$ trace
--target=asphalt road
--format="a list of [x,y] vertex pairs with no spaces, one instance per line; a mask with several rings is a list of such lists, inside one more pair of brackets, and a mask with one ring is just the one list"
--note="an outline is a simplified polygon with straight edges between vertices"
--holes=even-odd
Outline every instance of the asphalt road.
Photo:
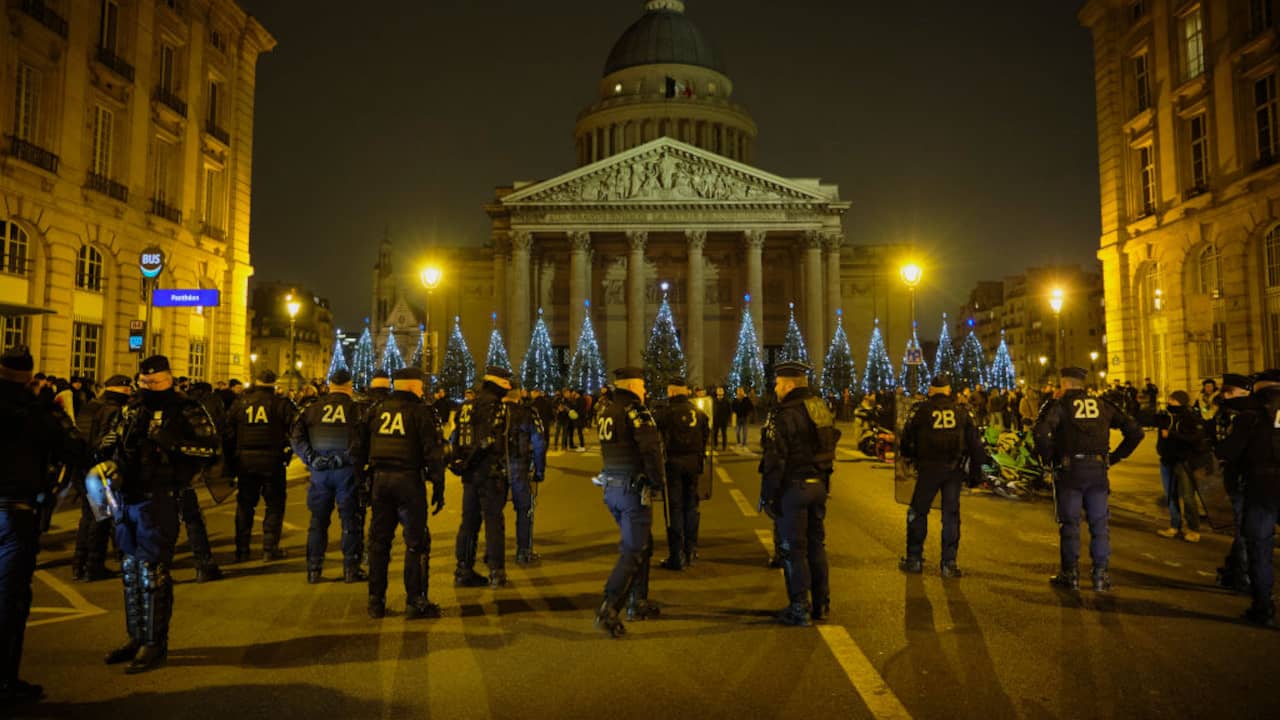
[[[512,586],[498,591],[453,588],[451,579],[460,490],[452,475],[445,511],[432,519],[431,598],[445,607],[443,619],[406,621],[395,547],[387,619],[369,620],[364,586],[305,582],[305,478],[293,468],[282,562],[229,566],[223,581],[196,586],[184,535],[174,575],[178,582],[168,667],[140,676],[125,676],[100,658],[124,639],[119,582],[70,583],[73,513],[59,514],[41,555],[23,676],[46,686],[47,700],[17,712],[18,717],[135,718],[702,718],[919,718],[1280,716],[1275,680],[1280,633],[1256,629],[1237,620],[1248,601],[1212,587],[1213,574],[1228,541],[1216,535],[1195,546],[1156,537],[1150,520],[1118,509],[1113,516],[1115,593],[1060,594],[1045,582],[1057,564],[1057,534],[1048,505],[966,495],[960,561],[968,576],[944,582],[937,575],[939,525],[933,515],[924,576],[902,576],[895,564],[903,549],[905,507],[894,503],[889,470],[842,450],[828,511],[827,538],[832,567],[833,619],[814,628],[785,628],[771,622],[772,612],[786,603],[781,573],[766,569],[769,523],[753,511],[759,486],[752,455],[722,455],[713,499],[703,505],[701,561],[683,574],[654,569],[651,596],[665,604],[662,619],[629,625],[627,637],[612,641],[593,629],[591,619],[616,552],[617,532],[589,478],[599,467],[598,453],[555,453],[538,502],[535,542],[543,562],[527,569],[508,562]],[[232,503],[206,509],[215,550],[221,560],[232,555]],[[327,576],[341,575],[335,520]]]

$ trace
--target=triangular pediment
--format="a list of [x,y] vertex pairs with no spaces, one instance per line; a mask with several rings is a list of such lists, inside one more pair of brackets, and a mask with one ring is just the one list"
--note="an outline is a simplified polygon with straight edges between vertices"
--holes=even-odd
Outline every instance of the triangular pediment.
[[739,203],[791,205],[840,202],[820,189],[774,175],[671,138],[664,137],[565,174],[524,187],[502,198],[501,202],[507,207],[576,204],[632,205],[636,204]]

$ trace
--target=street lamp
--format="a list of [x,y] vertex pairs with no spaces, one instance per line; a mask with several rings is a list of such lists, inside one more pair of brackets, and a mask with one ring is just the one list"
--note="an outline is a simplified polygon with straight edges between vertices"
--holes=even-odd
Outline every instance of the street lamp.
[[[290,356],[291,360],[297,360],[296,343],[296,318],[301,308],[301,304],[291,292],[286,298],[286,308],[290,318]],[[290,383],[290,390],[296,389],[296,378],[291,376]],[[299,369],[301,364],[299,361],[298,365]]]
[[[923,272],[921,267],[913,262],[908,262],[901,267],[899,272],[900,277],[909,290],[910,306],[911,339],[909,342],[913,351],[918,349],[915,344],[916,314],[916,290],[922,279]],[[914,352],[904,361],[918,368],[915,362]],[[915,388],[917,383],[908,378],[909,387]]]
[[1064,294],[1062,288],[1054,288],[1051,292],[1049,301],[1050,306],[1054,313],[1055,317],[1054,359],[1056,364],[1060,366],[1064,365],[1061,353],[1061,312],[1064,301]]
[[1090,369],[1091,373],[1096,371],[1096,362],[1099,356],[1099,352],[1095,350],[1089,353],[1090,361]]
[[434,371],[433,346],[430,327],[430,307],[432,292],[438,287],[442,280],[443,272],[438,266],[428,265],[421,270],[420,277],[422,283],[427,292],[427,299],[425,308],[424,337],[424,350],[423,359],[426,365],[425,372],[430,374]]

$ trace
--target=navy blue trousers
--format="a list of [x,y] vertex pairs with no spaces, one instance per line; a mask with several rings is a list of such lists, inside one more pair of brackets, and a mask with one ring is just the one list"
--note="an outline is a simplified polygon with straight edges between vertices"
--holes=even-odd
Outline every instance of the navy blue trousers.
[[653,517],[652,504],[642,504],[641,495],[624,487],[609,487],[605,489],[604,502],[620,529],[621,539],[618,558],[605,586],[605,596],[616,611],[622,608],[633,585],[638,584],[647,591],[647,577],[641,577],[648,569],[647,559],[652,555],[652,529]]
[[1110,554],[1109,525],[1109,484],[1105,468],[1102,464],[1082,463],[1080,467],[1058,473],[1055,479],[1056,507],[1060,531],[1060,548],[1061,564],[1063,568],[1077,567],[1080,553],[1082,510],[1090,531],[1090,555],[1095,567],[1108,563]]
[[1244,519],[1244,534],[1246,539],[1254,606],[1258,608],[1271,608],[1274,579],[1273,559],[1275,527],[1279,513],[1274,505],[1269,506],[1265,503],[1247,502]]
[[908,511],[907,522],[907,556],[922,559],[928,530],[928,517],[934,497],[941,491],[942,532],[941,537],[941,561],[954,562],[957,558],[960,535],[960,518],[959,505],[963,474],[957,470],[922,467],[919,471],[918,478]]
[[171,565],[179,532],[180,521],[179,504],[172,494],[161,492],[148,499],[133,501],[127,498],[121,507],[121,516],[116,519],[115,532],[117,547],[125,554],[145,563]]
[[781,514],[776,523],[781,538],[780,551],[789,598],[792,603],[808,603],[811,590],[817,605],[828,601],[828,566],[825,545],[825,518],[827,491],[821,480],[791,482],[784,492],[781,501]]
[[391,546],[397,524],[401,526],[405,547],[404,583],[409,603],[426,598],[428,586],[428,564],[430,549],[430,535],[427,528],[428,506],[424,483],[418,473],[376,472],[373,478],[372,516],[369,532],[369,593],[371,597],[384,598],[388,584],[388,573]]
[[321,569],[328,546],[328,533],[333,511],[336,505],[342,532],[341,544],[345,567],[354,567],[359,565],[363,551],[363,518],[359,505],[353,466],[335,469],[312,471],[307,496],[307,506],[311,513],[307,545],[307,559],[309,569]]
[[38,545],[38,531],[35,511],[0,508],[0,684],[18,680],[26,624],[32,601],[31,583],[35,568]]

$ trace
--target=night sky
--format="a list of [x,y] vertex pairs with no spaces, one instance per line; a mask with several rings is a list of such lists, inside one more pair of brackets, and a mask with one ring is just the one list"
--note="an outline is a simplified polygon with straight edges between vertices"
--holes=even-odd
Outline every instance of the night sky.
[[[978,279],[997,279],[1032,265],[1056,262],[1094,263],[1100,223],[1090,35],[1075,20],[1076,0],[979,0],[968,2],[858,2],[843,0],[686,0],[687,13],[725,60],[738,100],[752,113],[759,127],[756,166],[786,177],[818,177],[837,184],[853,206],[844,220],[849,243],[915,242],[927,251],[928,274],[921,291],[922,335],[936,335],[936,313],[957,309]],[[377,243],[388,225],[405,271],[430,245],[479,245],[489,240],[488,220],[481,208],[499,184],[552,177],[575,168],[572,129],[578,112],[594,101],[603,64],[615,40],[641,14],[642,0],[393,0],[367,4],[342,0],[240,0],[280,42],[258,65],[251,253],[257,279],[300,283],[331,299],[339,324],[352,327],[367,315]]]

